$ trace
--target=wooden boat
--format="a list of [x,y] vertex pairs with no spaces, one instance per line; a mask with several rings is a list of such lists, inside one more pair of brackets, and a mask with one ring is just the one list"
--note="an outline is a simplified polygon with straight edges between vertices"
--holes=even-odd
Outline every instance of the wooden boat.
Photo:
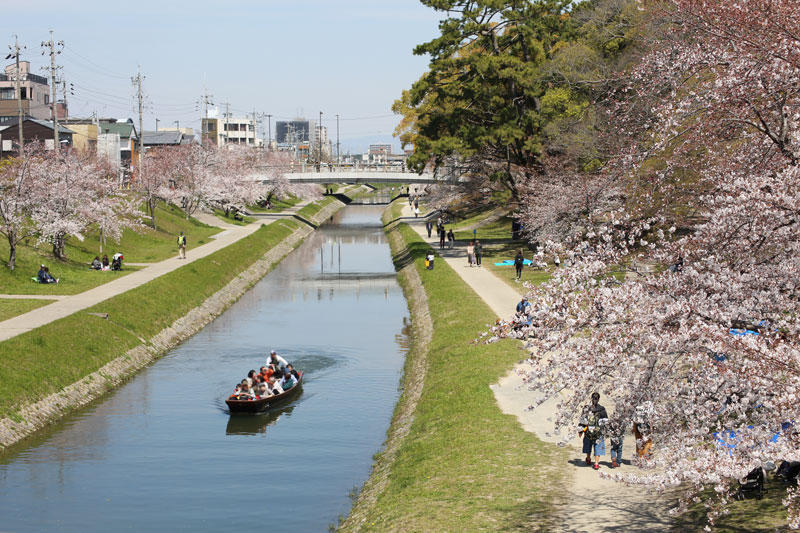
[[246,400],[226,399],[225,401],[229,409],[230,413],[257,413],[268,409],[274,405],[284,402],[294,396],[301,389],[304,372],[298,370],[298,381],[296,385],[287,391],[280,394],[253,400]]

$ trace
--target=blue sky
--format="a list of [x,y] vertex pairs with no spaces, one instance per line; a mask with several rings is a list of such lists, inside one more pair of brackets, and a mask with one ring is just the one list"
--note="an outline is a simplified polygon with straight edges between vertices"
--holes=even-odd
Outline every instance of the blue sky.
[[40,42],[48,39],[51,28],[57,40],[65,41],[65,49],[58,59],[68,82],[75,84],[75,96],[68,96],[71,117],[84,117],[96,110],[101,116],[138,119],[131,78],[141,64],[146,96],[145,129],[154,129],[156,116],[162,126],[188,126],[198,128],[201,113],[197,106],[204,84],[216,104],[229,102],[235,115],[253,112],[272,113],[274,120],[302,115],[312,119],[322,110],[324,123],[335,136],[334,116],[339,113],[342,150],[363,146],[367,139],[386,140],[399,120],[389,110],[394,99],[425,71],[429,59],[412,55],[413,46],[436,36],[439,14],[415,0],[227,0],[223,1],[147,0],[132,3],[92,0],[23,2],[0,0],[3,36],[10,45],[16,32],[35,73],[50,60],[41,54]]

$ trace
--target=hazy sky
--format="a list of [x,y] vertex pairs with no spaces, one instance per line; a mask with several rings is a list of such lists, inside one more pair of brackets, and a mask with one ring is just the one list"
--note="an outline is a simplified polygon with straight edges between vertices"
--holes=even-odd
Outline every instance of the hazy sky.
[[141,64],[146,98],[145,129],[154,129],[157,117],[161,127],[174,126],[174,121],[199,130],[202,109],[199,104],[204,85],[217,105],[228,102],[236,117],[250,112],[271,113],[274,121],[302,116],[314,120],[320,111],[335,143],[335,114],[339,114],[343,152],[347,146],[363,146],[366,137],[385,140],[399,120],[389,110],[394,99],[426,70],[428,59],[412,55],[413,46],[435,37],[440,14],[420,4],[418,0],[194,0],[141,0],[137,2],[114,2],[106,0],[35,1],[0,0],[0,27],[8,44],[12,44],[15,33],[26,48],[21,58],[31,61],[33,73],[48,75],[39,68],[49,65],[49,57],[42,56],[40,43],[54,30],[55,40],[64,40],[65,48],[57,59],[68,82],[74,84],[74,96],[68,95],[70,117],[86,117],[96,110],[100,116],[138,119],[135,92],[130,79]]

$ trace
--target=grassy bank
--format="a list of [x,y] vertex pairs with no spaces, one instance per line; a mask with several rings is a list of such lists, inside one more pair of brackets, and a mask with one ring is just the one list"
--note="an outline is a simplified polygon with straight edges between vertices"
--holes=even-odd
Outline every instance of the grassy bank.
[[[198,261],[193,262],[137,288],[103,302],[86,310],[0,343],[3,363],[0,367],[0,417],[13,417],[18,406],[39,400],[88,375],[140,343],[140,338],[150,338],[211,296],[300,226],[296,221],[281,221],[262,227],[251,235]],[[110,313],[107,320],[88,313]]]
[[327,196],[321,200],[307,205],[300,209],[297,213],[297,215],[308,220],[314,220],[314,216],[325,207],[334,202],[338,201],[335,197],[331,196]]
[[0,298],[0,321],[6,320],[15,316],[25,313],[53,302],[53,300],[25,299],[4,299]]
[[[53,258],[51,248],[44,244],[38,245],[32,240],[27,244],[17,248],[16,270],[12,271],[0,265],[0,294],[43,294],[66,295],[80,293],[124,275],[137,268],[125,266],[122,272],[99,272],[89,269],[88,265],[95,256],[100,256],[100,236],[96,233],[88,233],[81,242],[76,238],[69,239],[66,247],[67,261],[57,261]],[[177,254],[176,237],[181,230],[188,236],[188,249],[207,243],[210,236],[220,232],[219,228],[208,226],[192,218],[187,219],[182,211],[176,207],[160,203],[156,210],[157,231],[146,227],[139,233],[126,229],[119,244],[108,239],[103,249],[110,258],[116,250],[124,254],[125,263],[147,263],[161,261]],[[62,281],[56,285],[38,285],[29,279],[37,274],[40,264],[48,265],[52,273]],[[7,262],[9,250],[7,241],[0,239],[0,260]]]
[[278,199],[274,197],[271,201],[272,208],[270,209],[256,205],[247,206],[247,211],[254,213],[277,213],[294,206],[302,201],[301,198],[294,196],[287,196],[289,197]]
[[[351,515],[360,517],[362,529],[415,531],[428,530],[513,530],[547,530],[552,505],[560,496],[557,474],[547,466],[560,460],[562,452],[521,429],[516,419],[500,412],[489,386],[508,372],[523,355],[518,342],[509,340],[489,345],[471,343],[493,315],[487,306],[443,260],[437,260],[435,270],[426,270],[423,265],[424,255],[431,248],[410,228],[402,223],[397,228],[407,246],[407,252],[394,250],[397,266],[412,262],[421,279],[434,327],[432,339],[428,347],[424,385],[408,432],[401,442],[390,465],[381,464],[388,459],[379,453],[375,468],[387,471],[385,486],[373,504],[359,499]],[[358,529],[352,520],[345,523],[343,530]],[[405,391],[395,412],[402,410],[406,399]]]

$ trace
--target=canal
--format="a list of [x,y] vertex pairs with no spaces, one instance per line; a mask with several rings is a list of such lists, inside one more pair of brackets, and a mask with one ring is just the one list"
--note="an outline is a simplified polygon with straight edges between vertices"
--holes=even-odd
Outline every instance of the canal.
[[[349,512],[352,494],[368,476],[373,454],[380,450],[399,392],[399,383],[406,350],[407,305],[395,278],[390,252],[380,224],[381,206],[350,206],[313,234],[278,266],[218,319],[107,397],[74,414],[29,441],[26,446],[0,458],[0,531],[201,530],[323,531]],[[260,366],[271,348],[306,372],[302,393],[285,407],[261,416],[230,416],[223,400],[247,371]]]

